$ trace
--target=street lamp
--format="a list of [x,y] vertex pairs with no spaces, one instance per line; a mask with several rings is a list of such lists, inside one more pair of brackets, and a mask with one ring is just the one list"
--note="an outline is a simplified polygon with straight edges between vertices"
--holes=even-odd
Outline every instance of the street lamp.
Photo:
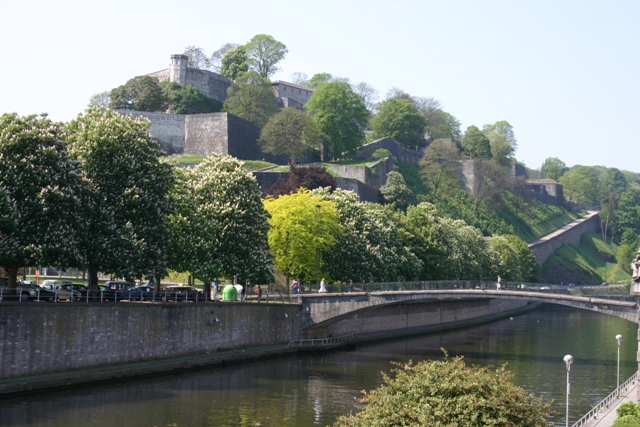
[[[319,265],[320,255],[319,246],[316,246],[316,265],[317,283],[319,283],[320,275],[320,270]],[[321,209],[321,205],[317,203],[316,207],[318,216],[317,217],[316,242],[319,237],[320,215]]]
[[570,384],[570,367],[573,362],[573,357],[570,355],[565,355],[563,359],[565,363],[567,372],[567,380],[566,385],[567,383],[566,391],[567,395],[566,396],[566,427],[569,427],[569,406]]
[[615,338],[616,338],[618,347],[617,358],[617,379],[616,396],[619,397],[620,377],[620,345],[621,343],[622,335],[618,334]]

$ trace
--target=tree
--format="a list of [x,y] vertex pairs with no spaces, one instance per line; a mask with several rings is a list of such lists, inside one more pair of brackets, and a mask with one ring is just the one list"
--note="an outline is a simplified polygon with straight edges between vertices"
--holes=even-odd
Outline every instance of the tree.
[[234,114],[259,126],[263,126],[267,123],[268,119],[276,113],[277,109],[273,92],[270,82],[262,78],[254,70],[241,75],[233,85],[227,89],[228,97],[223,106],[224,111]]
[[308,83],[309,87],[316,89],[321,85],[333,81],[333,76],[329,73],[324,72],[322,73],[317,73],[311,77],[311,78]]
[[91,96],[88,106],[88,108],[98,107],[99,108],[108,108],[110,104],[110,91],[106,91],[99,93],[97,93]]
[[167,246],[170,239],[168,216],[170,212],[168,193],[174,181],[173,168],[159,161],[163,153],[159,145],[151,139],[148,131],[149,123],[148,119],[125,117],[113,111],[102,109],[91,109],[68,124],[66,129],[70,155],[79,162],[82,178],[85,184],[82,233],[84,238],[81,247],[84,263],[89,272],[89,281],[91,289],[97,289],[97,271],[113,273],[119,277],[132,278],[150,277],[156,279],[156,283],[167,274]]
[[291,77],[292,81],[291,82],[295,84],[305,86],[309,86],[309,80],[307,74],[300,72],[294,72]]
[[0,265],[8,272],[10,286],[15,287],[19,267],[36,265],[77,266],[83,261],[78,251],[79,233],[79,200],[81,196],[81,185],[77,164],[68,158],[61,124],[53,122],[44,115],[40,116],[33,115],[22,117],[15,114],[3,114],[0,118],[0,218]]
[[492,158],[490,141],[476,126],[472,125],[467,128],[464,136],[461,141],[462,151],[468,158],[473,159],[479,158],[480,159],[488,159]]
[[541,168],[542,176],[556,181],[559,181],[563,174],[567,172],[569,169],[563,161],[558,158],[554,157],[548,157],[545,161]]
[[262,77],[266,79],[278,71],[277,63],[284,58],[288,51],[284,44],[274,39],[272,36],[264,34],[258,34],[249,41],[246,46],[246,52],[250,68],[256,71]]
[[378,92],[371,86],[365,82],[361,82],[352,86],[354,91],[358,95],[365,106],[370,112],[374,110],[376,101],[378,97]]
[[187,46],[183,54],[189,57],[188,63],[188,67],[198,69],[205,70],[209,70],[213,67],[211,61],[202,48],[194,46]]
[[301,158],[308,149],[320,150],[323,138],[322,133],[312,118],[300,110],[293,108],[285,108],[269,119],[261,131],[259,142],[265,152],[273,154],[285,154],[289,156],[292,165],[295,165],[297,159]]
[[217,278],[237,276],[240,281],[248,280],[254,283],[269,283],[272,279],[272,259],[267,242],[268,216],[261,201],[261,190],[254,177],[244,171],[241,162],[232,157],[212,154],[192,170],[181,169],[179,176],[179,185],[175,186],[172,196],[176,211],[170,217],[172,229],[171,264],[178,271],[187,271],[207,285]]
[[314,279],[319,281],[320,277],[325,275],[326,268],[320,255],[324,252],[329,251],[336,242],[336,237],[341,234],[341,227],[337,219],[335,204],[329,200],[324,200],[321,196],[313,195],[306,189],[300,188],[297,193],[281,196],[276,199],[268,196],[264,201],[265,209],[270,213],[269,245],[275,257],[274,265],[287,277],[287,286],[289,276],[305,276],[309,282]]
[[503,367],[494,371],[488,367],[466,366],[463,357],[447,358],[436,361],[425,361],[414,364],[410,362],[392,370],[394,377],[383,373],[383,384],[372,391],[363,393],[359,413],[341,416],[332,426],[337,427],[383,427],[402,426],[411,427],[434,426],[456,426],[475,427],[485,426],[516,427],[549,427],[548,418],[550,403],[545,403],[535,398],[523,389],[512,383],[513,375]]
[[459,186],[460,154],[456,144],[450,139],[435,139],[428,147],[419,164],[421,177],[429,188],[434,199],[440,195],[440,190],[449,186]]
[[217,50],[212,54],[210,59],[212,71],[220,72],[223,58],[228,51],[239,46],[238,44],[230,43],[226,43]]
[[406,246],[399,216],[392,208],[373,203],[360,202],[354,192],[338,189],[332,193],[326,188],[318,188],[312,192],[336,203],[337,215],[344,231],[337,239],[337,243],[327,252],[323,254],[323,259],[331,278],[345,282],[351,279],[355,282],[374,282],[418,280],[420,272],[423,267],[422,263]]
[[320,85],[305,105],[309,113],[325,136],[325,143],[321,154],[339,158],[344,153],[360,147],[364,141],[364,128],[369,117],[369,112],[357,94],[353,91],[348,83],[336,81]]
[[303,167],[298,167],[291,165],[287,181],[278,180],[267,190],[267,194],[276,197],[297,192],[301,187],[309,190],[313,190],[317,188],[327,188],[331,191],[335,190],[337,186],[335,178],[323,167],[314,165]]
[[413,191],[408,188],[403,177],[399,172],[392,171],[387,174],[387,181],[380,189],[381,194],[385,203],[391,204],[396,208],[405,212],[407,208],[411,203],[411,200],[413,196]]
[[502,163],[508,162],[508,160],[515,152],[517,148],[517,143],[512,126],[507,121],[503,120],[497,122],[492,125],[484,124],[482,132],[486,135],[489,140],[491,149],[492,157]]
[[563,193],[566,200],[575,206],[580,205],[591,205],[597,199],[598,191],[598,180],[592,167],[582,166],[578,166],[565,173],[560,179],[560,183],[563,187]]
[[109,106],[113,109],[122,109],[153,112],[156,111],[165,111],[166,100],[163,95],[157,78],[149,76],[138,76],[128,80],[126,84],[114,89],[110,92],[110,96],[111,100]]
[[173,114],[196,114],[218,112],[222,110],[222,102],[209,98],[192,86],[183,86],[175,82],[165,80],[159,84],[164,96],[168,102],[168,111]]
[[239,46],[229,49],[222,58],[220,72],[224,76],[230,80],[235,81],[241,75],[249,70],[248,60],[246,48],[245,46]]
[[377,113],[371,120],[370,124],[376,138],[390,137],[398,141],[411,148],[415,148],[424,145],[424,138],[426,122],[413,103],[407,99],[390,98],[377,105]]

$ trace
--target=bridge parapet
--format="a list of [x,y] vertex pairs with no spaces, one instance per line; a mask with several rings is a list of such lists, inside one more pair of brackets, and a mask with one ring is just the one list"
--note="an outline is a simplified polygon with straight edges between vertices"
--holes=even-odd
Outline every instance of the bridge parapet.
[[393,292],[358,292],[343,294],[315,294],[302,296],[303,314],[303,329],[342,317],[352,315],[356,312],[386,305],[405,303],[456,300],[491,299],[515,299],[536,302],[543,302],[568,306],[594,311],[622,318],[637,323],[637,302],[614,300],[565,294],[519,291],[497,290],[478,290],[474,289],[458,290],[397,291]]

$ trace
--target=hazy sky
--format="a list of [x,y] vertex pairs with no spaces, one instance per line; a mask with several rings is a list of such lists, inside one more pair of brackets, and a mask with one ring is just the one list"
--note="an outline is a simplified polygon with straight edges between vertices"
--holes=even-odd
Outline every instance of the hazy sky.
[[530,168],[539,168],[547,157],[558,157],[568,165],[600,165],[640,172],[640,151],[631,138],[638,132],[640,105],[640,1],[634,0],[502,0],[342,0],[304,1],[266,0],[218,1],[115,0],[105,1],[0,0],[2,59],[0,66],[0,113],[16,112],[22,115],[47,112],[53,120],[70,121],[83,111],[92,95],[122,85],[132,77],[168,68],[171,54],[182,53],[187,45],[202,47],[209,55],[226,43],[244,44],[256,34],[266,33],[287,45],[289,52],[273,80],[291,81],[291,75],[299,71],[310,76],[321,71],[348,78],[353,83],[366,82],[378,91],[380,102],[394,86],[414,96],[437,98],[445,110],[462,122],[462,131],[472,124],[478,126],[506,119],[513,127],[518,143],[516,157]]

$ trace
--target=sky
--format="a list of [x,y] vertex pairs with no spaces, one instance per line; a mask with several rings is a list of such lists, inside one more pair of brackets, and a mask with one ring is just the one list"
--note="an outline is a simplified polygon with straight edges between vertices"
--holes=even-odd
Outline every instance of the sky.
[[293,73],[313,74],[326,72],[354,83],[366,82],[377,91],[379,102],[395,87],[413,96],[438,99],[443,109],[461,121],[461,130],[505,120],[511,124],[517,140],[516,159],[537,170],[548,157],[557,157],[567,165],[607,166],[640,173],[639,151],[631,139],[640,121],[640,0],[328,0],[310,2],[302,0],[244,0],[239,2],[211,0],[109,0],[0,0],[2,59],[0,63],[0,114],[14,112],[22,115],[46,113],[55,121],[70,121],[85,110],[91,96],[125,84],[130,78],[168,68],[171,54],[183,53],[186,46],[199,46],[209,55],[226,43],[244,44],[257,34],[268,34],[286,45],[289,51],[272,80],[291,81]]

